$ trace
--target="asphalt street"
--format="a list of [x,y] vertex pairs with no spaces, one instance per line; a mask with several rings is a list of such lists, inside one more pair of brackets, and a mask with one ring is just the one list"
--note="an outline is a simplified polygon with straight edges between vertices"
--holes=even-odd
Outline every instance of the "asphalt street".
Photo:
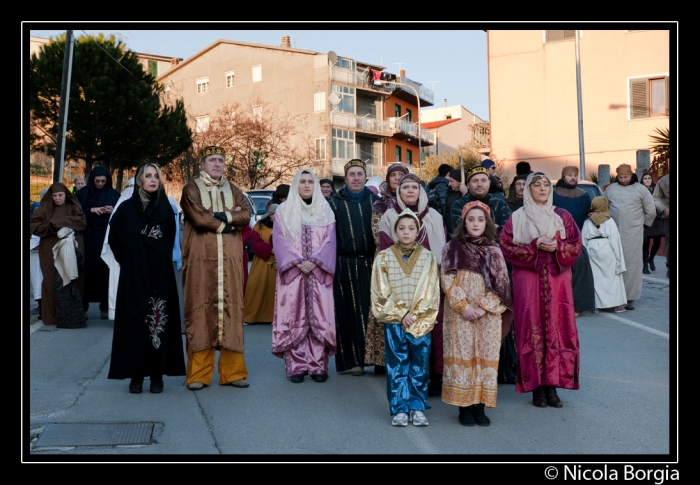
[[[486,411],[492,422],[490,427],[463,427],[457,421],[458,409],[430,396],[429,427],[392,428],[386,394],[386,376],[374,375],[370,366],[362,378],[336,373],[332,357],[328,382],[318,384],[308,379],[297,385],[285,378],[284,362],[271,354],[271,327],[265,324],[245,326],[246,357],[250,386],[247,390],[217,385],[217,373],[211,386],[196,392],[186,389],[184,377],[166,377],[163,394],[149,394],[147,378],[142,395],[128,393],[128,380],[107,380],[112,340],[112,321],[100,319],[97,304],[91,305],[87,329],[60,329],[42,324],[33,308],[25,309],[22,329],[23,371],[23,452],[31,459],[80,460],[90,455],[101,461],[137,459],[156,461],[177,455],[196,461],[377,461],[418,461],[445,454],[445,460],[470,462],[488,458],[506,462],[555,460],[557,456],[572,455],[621,461],[621,455],[666,456],[674,450],[677,437],[676,359],[678,343],[675,321],[670,325],[670,288],[664,258],[656,256],[657,272],[644,277],[643,294],[634,311],[594,314],[586,312],[577,320],[581,352],[580,390],[560,390],[563,409],[533,407],[530,394],[518,395],[512,385],[500,384],[497,407]],[[101,445],[73,445],[69,440],[42,446],[42,434],[58,425],[132,425],[141,423],[153,426],[147,444]]]

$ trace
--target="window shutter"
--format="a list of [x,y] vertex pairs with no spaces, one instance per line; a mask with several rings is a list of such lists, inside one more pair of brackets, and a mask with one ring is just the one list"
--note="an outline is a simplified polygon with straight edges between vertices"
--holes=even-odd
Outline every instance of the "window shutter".
[[546,30],[546,42],[557,42],[567,40],[574,40],[576,31],[574,30]]
[[648,95],[648,79],[634,79],[630,81],[631,119],[649,118]]

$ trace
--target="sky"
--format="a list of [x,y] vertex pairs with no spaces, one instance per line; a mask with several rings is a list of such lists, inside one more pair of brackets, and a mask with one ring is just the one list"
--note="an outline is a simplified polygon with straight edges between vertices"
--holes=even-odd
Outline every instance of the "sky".
[[[400,69],[406,70],[406,77],[434,90],[434,107],[448,106],[460,105],[488,122],[488,91],[486,33],[482,30],[456,30],[452,23],[447,30],[420,29],[416,30],[393,30],[397,24],[391,24],[392,30],[346,30],[346,23],[340,30],[296,30],[293,23],[279,30],[190,30],[187,24],[182,24],[183,30],[136,30],[139,24],[122,24],[130,30],[116,30],[100,28],[94,24],[75,23],[64,27],[73,29],[75,35],[113,34],[133,51],[186,59],[219,39],[247,42],[279,46],[284,35],[290,35],[292,47],[324,53],[333,51],[339,56],[383,66],[391,73],[398,74]],[[60,25],[51,23],[32,24],[29,35],[46,38],[58,35],[66,31],[52,28]],[[119,27],[119,23],[99,24],[99,27]],[[142,24],[148,27],[160,27],[156,24]]]

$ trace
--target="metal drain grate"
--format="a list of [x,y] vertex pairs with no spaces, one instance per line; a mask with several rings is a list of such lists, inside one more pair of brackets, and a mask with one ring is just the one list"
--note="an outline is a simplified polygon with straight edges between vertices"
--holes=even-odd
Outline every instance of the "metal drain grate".
[[72,424],[51,424],[47,426],[36,443],[34,447],[92,446],[137,445],[146,445],[150,444],[154,423],[148,423],[99,424],[76,423]]

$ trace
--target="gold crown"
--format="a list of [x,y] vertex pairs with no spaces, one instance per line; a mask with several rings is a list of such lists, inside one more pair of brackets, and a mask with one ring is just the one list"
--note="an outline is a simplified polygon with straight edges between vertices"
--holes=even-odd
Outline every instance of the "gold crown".
[[209,146],[200,150],[200,157],[198,158],[203,159],[207,157],[207,156],[216,154],[221,155],[225,157],[225,149],[219,146]]
[[358,159],[352,159],[345,164],[344,168],[344,172],[347,172],[350,168],[355,166],[360,167],[364,170],[366,171],[366,165],[362,160]]
[[490,176],[489,170],[486,168],[482,166],[477,166],[475,167],[474,167],[470,170],[469,171],[467,175],[467,181],[468,181],[475,175],[480,174],[484,174],[488,176]]

